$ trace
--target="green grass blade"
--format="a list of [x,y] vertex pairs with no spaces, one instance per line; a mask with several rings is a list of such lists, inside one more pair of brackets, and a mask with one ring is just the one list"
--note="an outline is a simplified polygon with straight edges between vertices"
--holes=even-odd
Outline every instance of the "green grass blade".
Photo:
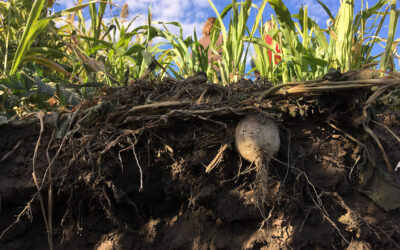
[[91,27],[92,37],[98,39],[98,37],[96,37],[96,32],[98,20],[97,17],[97,10],[96,5],[95,3],[91,3],[90,5],[89,3],[89,10],[91,22]]
[[366,58],[369,58],[373,47],[378,40],[378,36],[380,31],[383,26],[383,24],[389,11],[390,5],[387,5],[386,9],[382,15],[381,14],[381,19],[377,27],[373,36],[373,39],[369,45],[365,55]]
[[22,58],[30,45],[32,41],[30,40],[31,36],[31,33],[35,23],[38,19],[43,8],[43,6],[45,2],[45,0],[36,0],[32,7],[32,9],[30,13],[22,36],[16,52],[14,58],[12,66],[10,71],[10,75],[16,73],[16,71],[20,63]]
[[148,26],[147,29],[146,43],[145,44],[146,49],[147,49],[150,43],[150,31],[151,33],[150,29],[152,20],[151,21],[152,17],[151,10],[151,5],[149,5],[148,11],[147,26]]
[[400,12],[400,10],[396,10],[396,4],[397,0],[392,0],[391,3],[390,17],[390,21],[388,31],[387,44],[386,42],[385,52],[381,58],[380,67],[381,70],[386,70],[388,69],[392,71],[394,70],[393,63],[390,58],[393,53],[392,47],[396,30],[398,28],[397,25]]
[[98,38],[100,38],[101,28],[102,23],[106,7],[108,3],[108,1],[102,1],[99,5],[99,9],[97,17],[97,22],[96,33],[95,37]]
[[[11,15],[12,17],[11,11],[13,7],[14,9],[14,2],[12,1],[11,0],[8,4],[8,9],[6,3],[3,3],[4,5],[2,8],[4,12],[7,12],[7,16],[8,22],[7,27],[4,26],[3,19],[2,22],[3,30],[0,34],[6,37],[3,37],[3,38],[5,45],[3,57],[4,57],[4,69],[3,73],[6,74],[8,66],[8,59],[9,47],[10,35],[14,35],[16,34],[11,34]],[[6,32],[7,33],[3,35],[4,29],[6,28]]]
[[[292,58],[301,58],[300,52],[302,49],[298,47],[301,46],[296,32],[295,25],[293,21],[290,13],[288,9],[285,5],[282,0],[268,0],[268,2],[274,10],[276,14],[279,23],[281,27],[280,28],[283,38],[284,43],[282,49],[284,55],[283,59],[289,56]],[[308,70],[307,65],[305,65],[294,63],[293,67],[299,81],[303,79],[303,72],[306,72]],[[287,71],[283,66],[284,72],[284,76],[283,74],[284,79],[290,79],[289,71]]]
[[40,64],[47,67],[48,68],[59,72],[65,75],[70,76],[71,76],[71,73],[69,72],[61,65],[48,58],[47,58],[40,56],[27,56],[23,58],[23,62],[32,62]]
[[335,20],[335,19],[330,10],[326,5],[319,0],[316,1],[321,5],[328,15],[330,19]]
[[138,52],[142,51],[146,49],[142,44],[133,44],[129,49],[122,54],[122,56],[131,56],[133,54],[140,53]]
[[369,18],[385,5],[389,4],[390,0],[379,0],[376,4],[369,8],[363,10],[357,13],[356,16],[355,20],[353,26],[354,24],[357,28],[360,24],[361,20],[367,21],[366,20]]
[[78,38],[85,39],[83,40],[91,41],[97,44],[101,44],[107,46],[107,48],[114,50],[119,57],[123,52],[123,51],[112,43],[104,41],[104,40],[97,39],[92,37],[84,36],[75,36]]
[[303,48],[308,48],[309,46],[309,41],[308,32],[309,28],[308,23],[308,10],[307,6],[304,6],[304,13],[302,25],[303,31],[303,36],[302,34],[303,40]]
[[[209,3],[217,16],[222,33],[224,41],[227,41],[228,40],[227,33],[225,26],[223,23],[222,17],[219,13],[212,1],[213,0],[208,0]],[[226,6],[229,7],[231,8],[231,6]]]
[[68,57],[70,56],[66,53],[57,49],[49,47],[32,47],[26,52],[26,56],[33,56],[46,55],[52,58],[57,58],[59,59],[64,57]]
[[[249,42],[252,42],[253,38],[254,35],[256,31],[259,26],[259,24],[262,19],[262,15],[264,11],[265,7],[268,1],[264,0],[263,1],[260,8],[259,7],[257,15],[255,21],[255,22],[250,33],[250,35]],[[249,49],[250,43],[249,43],[248,43],[245,54],[244,59],[245,62],[246,60],[247,54]],[[244,66],[245,68],[245,64],[243,64],[243,68]],[[244,68],[243,69],[244,72]]]

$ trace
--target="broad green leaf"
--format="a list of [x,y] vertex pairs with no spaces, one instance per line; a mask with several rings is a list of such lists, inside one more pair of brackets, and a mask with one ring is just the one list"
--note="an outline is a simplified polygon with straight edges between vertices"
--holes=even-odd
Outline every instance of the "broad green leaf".
[[14,57],[13,64],[11,68],[10,74],[14,74],[16,71],[21,61],[21,60],[29,46],[32,42],[31,37],[32,39],[32,30],[34,27],[35,22],[37,21],[43,8],[43,6],[45,2],[45,0],[36,0],[32,7],[32,9],[29,15],[26,26],[25,26],[23,34]]
[[26,56],[31,56],[46,55],[54,58],[58,58],[69,57],[65,52],[49,47],[32,47],[26,52]]
[[126,51],[121,55],[124,56],[129,56],[133,54],[139,53],[139,52],[144,50],[145,48],[145,46],[141,44],[135,44],[133,45]]
[[319,66],[323,67],[327,66],[327,61],[325,60],[320,59],[312,57],[313,56],[307,55],[303,55],[303,58],[307,60],[308,62],[314,66]]
[[141,51],[143,57],[145,61],[148,66],[152,63],[153,63],[153,59],[154,61],[152,54],[146,51]]
[[50,59],[40,56],[27,56],[22,60],[25,62],[34,62],[40,64],[49,68],[57,71],[65,75],[70,76],[71,76],[71,73],[66,70],[63,66],[57,63]]

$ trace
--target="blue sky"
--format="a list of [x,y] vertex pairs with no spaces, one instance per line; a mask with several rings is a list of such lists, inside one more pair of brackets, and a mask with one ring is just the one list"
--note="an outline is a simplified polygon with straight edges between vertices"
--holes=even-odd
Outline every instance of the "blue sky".
[[[129,7],[129,14],[130,18],[138,15],[140,16],[136,22],[138,26],[144,24],[147,18],[147,12],[150,4],[153,16],[153,20],[166,22],[177,21],[181,23],[183,27],[185,36],[193,35],[194,27],[200,37],[203,24],[206,19],[211,16],[215,16],[215,14],[208,1],[209,0],[113,0],[113,3],[122,7],[126,2]],[[283,0],[289,11],[293,14],[297,13],[299,9],[302,5],[307,5],[309,16],[316,21],[322,28],[326,28],[327,24],[328,16],[325,11],[316,0]],[[331,11],[334,16],[340,7],[340,0],[321,0]],[[57,0],[54,9],[58,10],[74,6],[74,0]],[[226,5],[232,2],[229,0],[213,0],[214,4],[220,13]],[[369,7],[375,4],[378,0],[365,1],[367,0],[355,0],[355,10],[359,11],[361,7],[361,1],[364,1],[364,8],[368,3]],[[263,14],[264,20],[266,20],[274,13],[271,7],[267,4]],[[107,7],[107,17],[111,17],[119,13],[118,8],[113,7],[111,11]],[[248,21],[248,26],[251,27],[257,13],[253,8]],[[381,37],[387,37],[387,28],[389,21],[389,17],[387,17],[385,22],[386,28],[382,28]],[[384,49],[376,45],[373,54],[377,54]],[[262,0],[253,0],[253,3],[260,7]],[[397,28],[395,39],[399,37],[400,29]],[[88,14],[89,9],[85,9],[84,13]],[[171,30],[178,32],[177,29],[172,28]]]

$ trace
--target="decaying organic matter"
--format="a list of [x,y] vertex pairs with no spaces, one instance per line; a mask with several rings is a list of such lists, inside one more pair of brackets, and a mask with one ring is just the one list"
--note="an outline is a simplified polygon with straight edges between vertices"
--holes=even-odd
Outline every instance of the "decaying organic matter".
[[[160,82],[135,81],[131,86],[114,90],[95,99],[96,105],[85,103],[70,113],[32,116],[16,121],[0,124],[0,190],[1,199],[0,220],[0,249],[47,249],[50,240],[57,249],[276,249],[352,249],[359,246],[375,249],[395,249],[400,247],[400,205],[394,195],[399,189],[400,178],[395,171],[390,172],[381,150],[393,167],[400,161],[400,147],[395,135],[399,137],[400,115],[398,111],[398,86],[393,79],[379,97],[368,87],[357,87],[340,90],[328,90],[307,85],[307,94],[285,94],[268,92],[268,98],[258,101],[260,94],[270,90],[271,86],[244,80],[226,87],[205,83],[166,79]],[[280,144],[278,152],[269,160],[266,178],[262,178],[257,167],[241,158],[235,146],[235,127],[242,119],[268,113],[279,124]],[[390,200],[380,188],[391,194]],[[36,177],[36,185],[32,179],[32,171]],[[379,139],[382,149],[378,146],[375,139]]]

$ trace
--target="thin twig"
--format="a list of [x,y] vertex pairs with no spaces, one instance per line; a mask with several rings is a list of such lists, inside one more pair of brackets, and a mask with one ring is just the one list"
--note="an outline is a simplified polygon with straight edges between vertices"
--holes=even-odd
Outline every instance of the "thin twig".
[[[364,130],[372,137],[377,144],[381,152],[385,162],[387,166],[387,171],[392,173],[393,169],[393,168],[383,147],[375,133],[368,127],[368,115],[367,110],[377,98],[385,92],[390,86],[383,86],[381,87],[377,90],[368,98],[363,107],[362,114],[362,118]],[[397,82],[399,82],[398,79]]]
[[270,210],[267,218],[264,218],[263,221],[262,221],[260,226],[258,230],[262,230],[263,227],[265,227],[263,226],[269,222],[273,215],[272,215],[275,208],[275,206],[273,206]]
[[48,241],[50,249],[51,250],[53,249],[52,242],[50,234],[50,230],[48,222],[48,219],[46,215],[46,210],[44,204],[43,198],[41,194],[41,190],[37,180],[36,173],[36,162],[38,151],[41,141],[42,135],[44,131],[44,123],[43,121],[44,113],[41,111],[37,113],[37,117],[39,118],[40,122],[40,131],[39,135],[34,151],[32,167],[32,175],[34,183],[37,189],[38,193],[39,200],[44,221],[47,232]]
[[[273,87],[269,89],[262,93],[258,99],[258,101],[261,101],[268,97],[272,95],[285,95],[306,93],[313,92],[329,91],[337,89],[362,88],[366,87],[379,86],[385,85],[389,87],[395,85],[399,85],[400,81],[397,79],[390,79],[382,78],[380,79],[354,80],[346,81],[318,81],[292,82],[280,84]],[[277,92],[279,90],[285,87],[290,87],[293,86],[293,87],[286,90]]]
[[302,223],[300,227],[299,232],[301,232],[305,224],[306,220],[307,220],[312,209],[309,209],[305,218]]
[[121,166],[121,170],[123,173],[124,167],[122,159],[121,152],[123,152],[131,149],[131,146],[130,145],[129,147],[122,149],[118,151],[118,156]]
[[329,122],[326,123],[334,129],[344,134],[345,136],[351,140],[364,148],[365,148],[365,145],[351,135],[343,130],[339,128],[333,124]]
[[133,154],[137,164],[138,170],[139,168],[140,178],[140,185],[139,192],[143,191],[143,174],[142,169],[138,160],[137,154],[136,154],[135,150],[135,146],[138,142],[138,140],[135,134],[132,133],[133,137],[135,138],[135,142],[131,142],[133,141],[128,137],[127,138],[128,141],[131,145]]
[[222,145],[218,151],[217,155],[214,158],[208,165],[206,168],[206,173],[208,173],[217,166],[219,165],[222,160],[223,155],[224,151],[228,148],[229,144],[225,143],[227,144]]
[[143,111],[156,109],[159,108],[169,108],[186,106],[191,104],[192,102],[192,100],[183,100],[179,101],[168,101],[160,102],[149,104],[139,105],[131,108],[127,113],[143,112]]
[[300,84],[302,83],[296,82],[287,82],[289,83],[284,83],[276,85],[270,88],[264,92],[259,96],[258,101],[261,101],[270,96],[280,89],[284,87],[293,86],[295,86]]
[[393,170],[393,168],[385,151],[382,144],[381,143],[379,139],[373,131],[365,124],[364,126],[364,130],[372,137],[378,146],[381,152],[387,167],[387,171],[389,172],[392,172]]
[[[161,119],[166,120],[169,116],[174,114],[175,113],[179,113],[197,118],[201,119],[202,120],[209,121],[218,124],[222,126],[226,129],[228,128],[226,123],[221,122],[211,119],[207,118],[203,116],[197,114],[201,113],[202,112],[192,111],[194,112],[183,110],[173,110],[169,112],[165,115],[163,115],[162,114]],[[225,109],[224,107],[223,109]]]
[[31,209],[31,205],[37,197],[38,193],[35,193],[34,195],[29,202],[28,201],[24,208],[16,217],[17,217],[16,220],[5,229],[3,231],[0,235],[0,241],[4,236],[12,227],[20,222],[23,215],[28,214],[32,214],[30,213]]
[[399,144],[400,142],[400,137],[398,136],[387,126],[374,120],[370,120],[373,122],[381,126],[387,130],[398,142]]
[[356,165],[357,165],[361,158],[361,155],[358,155],[358,156],[349,173],[349,180],[351,183],[351,176],[353,172]]
[[261,101],[269,96],[273,94],[280,89],[284,87],[295,86],[302,84],[309,84],[321,82],[324,80],[320,79],[317,79],[315,80],[306,81],[300,82],[288,82],[279,84],[274,86],[267,90],[262,93],[258,99],[258,101]]
[[48,216],[49,232],[51,244],[52,247],[53,243],[53,189],[52,170],[50,163],[51,163],[49,151],[50,147],[55,135],[55,129],[53,129],[52,135],[47,147],[46,152],[46,157],[49,165],[48,170],[48,180],[49,184],[48,191]]
[[5,154],[0,160],[0,162],[1,162],[5,160],[14,153],[16,149],[18,149],[21,144],[22,144],[23,140],[19,140],[12,150]]
[[395,169],[395,170],[397,173],[400,169],[400,161],[399,161]]
[[[290,154],[291,138],[291,134],[289,130],[288,132],[288,140],[287,157],[287,165],[291,164],[290,163]],[[286,168],[286,173],[283,181],[279,191],[280,192],[282,191],[286,182],[287,176],[288,178],[289,171],[289,167]],[[280,197],[279,198],[280,200]]]
[[337,231],[342,238],[346,243],[350,244],[350,243],[344,236],[333,220],[331,219],[322,202],[321,197],[324,193],[325,192],[321,192],[321,194],[318,194],[318,193],[315,186],[309,179],[306,173],[303,171],[293,166],[287,164],[281,161],[274,157],[271,158],[281,164],[293,169],[294,169],[303,175],[308,184],[310,185],[313,191],[316,198],[316,200],[311,195],[311,198],[316,206],[319,208],[324,218],[328,220],[328,221]]
[[[11,224],[2,232],[0,236],[0,240],[4,237],[5,233],[7,233],[12,227],[20,222],[22,216],[31,211],[31,205],[36,198],[38,196],[39,196],[45,182],[43,181],[42,181],[39,187],[37,192],[35,193],[31,199],[25,206],[23,210],[17,215],[17,219]],[[62,148],[67,136],[68,132],[70,129],[72,123],[81,107],[79,104],[77,109],[72,115],[67,131],[62,140],[62,142],[56,154],[50,163],[46,170],[42,179],[43,180],[45,180],[50,167],[51,167]],[[36,167],[37,149],[40,142],[42,131],[42,126],[44,131],[44,127],[43,118],[41,121],[41,132],[38,139],[37,144],[35,148],[33,159],[33,170],[34,170],[32,174],[36,177],[37,176],[33,174],[35,171]],[[46,217],[44,212],[44,219],[46,222]],[[37,184],[38,186],[37,179],[35,184]],[[43,207],[42,211],[44,211],[44,204]],[[40,116],[40,113],[37,114]]]

